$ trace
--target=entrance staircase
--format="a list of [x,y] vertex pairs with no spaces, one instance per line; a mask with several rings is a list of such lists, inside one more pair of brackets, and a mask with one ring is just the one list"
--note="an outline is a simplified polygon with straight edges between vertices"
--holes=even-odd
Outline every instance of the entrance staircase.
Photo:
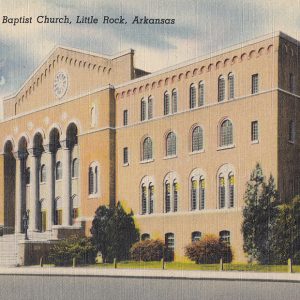
[[0,266],[16,266],[18,263],[18,244],[20,240],[24,240],[25,235],[23,234],[9,234],[1,236],[0,237]]

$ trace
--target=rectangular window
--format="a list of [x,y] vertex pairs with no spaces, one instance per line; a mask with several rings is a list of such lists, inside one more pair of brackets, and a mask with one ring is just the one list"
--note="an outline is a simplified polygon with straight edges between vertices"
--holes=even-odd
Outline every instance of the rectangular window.
[[192,210],[196,210],[197,204],[197,181],[195,180],[193,180],[192,183],[191,199],[191,208]]
[[259,92],[259,79],[258,74],[253,74],[252,77],[252,94],[255,94]]
[[178,185],[179,184],[175,183],[173,185],[173,198],[174,204],[173,211],[176,212],[177,212],[178,206]]
[[141,121],[147,120],[146,119],[146,103],[143,99],[141,103]]
[[128,158],[128,147],[124,147],[126,148],[123,148],[123,164],[128,164],[129,163]]
[[204,104],[204,91],[205,93],[204,88],[204,84],[202,81],[199,85],[199,95],[198,104],[199,106],[203,106]]
[[126,126],[128,125],[128,110],[124,110],[123,113],[123,125]]
[[150,186],[149,189],[149,214],[152,214],[154,210],[153,208],[154,200],[154,186]]
[[251,139],[252,143],[254,141],[258,141],[259,137],[258,126],[258,121],[252,121],[251,124]]
[[221,208],[225,208],[225,182],[223,177],[220,177],[219,180],[219,207]]
[[165,185],[165,212],[167,213],[171,211],[171,203],[170,199],[171,201],[170,196],[171,196],[170,193],[170,185],[171,184],[167,183]]
[[199,196],[200,202],[199,204],[200,210],[205,209],[205,179],[201,179],[200,182]]
[[148,118],[149,120],[153,118],[153,103],[152,98],[149,98],[148,101]]

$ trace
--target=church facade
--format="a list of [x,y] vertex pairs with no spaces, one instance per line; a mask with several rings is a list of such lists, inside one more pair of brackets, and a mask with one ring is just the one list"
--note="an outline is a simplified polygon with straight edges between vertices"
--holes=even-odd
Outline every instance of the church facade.
[[246,259],[242,249],[241,221],[246,183],[256,163],[260,163],[266,176],[273,175],[282,201],[288,200],[300,191],[299,144],[300,124],[299,117],[299,42],[282,33],[276,33],[150,74],[134,67],[134,51],[130,50],[114,56],[106,56],[58,46],[45,60],[14,95],[3,100],[3,119],[0,124],[1,155],[0,160],[0,224],[4,234],[22,234],[24,230],[24,215],[29,215],[29,235],[32,240],[41,236],[45,239],[58,238],[78,230],[89,232],[95,211],[100,205],[113,205],[119,200],[126,209],[132,209],[142,238],[162,238],[174,252],[176,261],[183,259],[185,245],[207,234],[214,234],[231,244],[235,261],[242,261]]

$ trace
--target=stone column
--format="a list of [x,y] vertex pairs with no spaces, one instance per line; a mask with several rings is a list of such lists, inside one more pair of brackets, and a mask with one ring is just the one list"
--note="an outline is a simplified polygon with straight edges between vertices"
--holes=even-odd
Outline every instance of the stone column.
[[49,145],[45,145],[47,146],[44,146],[45,150],[46,166],[46,176],[47,194],[46,205],[47,209],[46,211],[47,215],[46,228],[47,230],[51,230],[54,223],[54,198],[55,194],[54,187],[54,156],[55,154],[50,151]]
[[62,141],[61,144],[63,148],[63,159],[62,168],[63,166],[62,175],[62,182],[63,188],[62,195],[63,221],[63,226],[67,226],[71,225],[71,194],[71,167],[70,169],[71,164],[70,160],[71,154],[70,156],[71,152],[70,150],[67,146],[67,141]]
[[34,149],[28,149],[28,151],[30,155],[30,162],[29,160],[30,166],[30,205],[29,210],[30,208],[29,215],[29,230],[32,231],[37,231],[37,210],[38,192],[38,160],[35,152]]
[[13,155],[15,155],[16,163],[16,176],[15,195],[15,233],[21,233],[22,231],[22,189],[21,170],[21,161],[18,155],[18,152],[17,152]]

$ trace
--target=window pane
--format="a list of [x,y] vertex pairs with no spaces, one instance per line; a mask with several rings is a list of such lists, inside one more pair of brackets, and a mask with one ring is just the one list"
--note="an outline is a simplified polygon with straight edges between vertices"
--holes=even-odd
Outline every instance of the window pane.
[[92,167],[89,167],[89,194],[93,194],[94,190],[94,176]]
[[251,141],[258,141],[259,137],[258,128],[258,121],[253,121],[251,124]]
[[177,155],[176,154],[176,135],[172,132],[168,134],[167,139],[167,146],[166,144],[167,148],[166,151],[167,156]]
[[165,212],[167,213],[171,211],[170,195],[170,185],[169,183],[165,183]]
[[224,177],[220,177],[219,180],[219,206],[220,208],[224,208],[225,206],[225,181]]
[[154,187],[155,186],[151,185],[149,187],[149,214],[152,214],[153,213],[154,199]]
[[126,126],[128,125],[128,110],[124,110],[123,113],[123,125]]
[[177,212],[178,206],[178,184],[179,183],[175,182],[173,184],[173,211],[176,212]]
[[178,91],[174,90],[172,92],[172,113],[176,113],[177,111],[177,92]]
[[199,192],[200,206],[199,204],[200,209],[205,209],[205,195],[206,197],[205,192],[205,179],[201,178],[203,179],[200,179],[200,181],[199,185],[200,185]]
[[233,143],[233,139],[232,124],[229,120],[225,120],[221,125],[220,136],[220,146],[223,146],[230,145]]
[[218,100],[219,102],[224,100],[225,98],[225,79],[222,77],[221,76],[218,80]]
[[191,198],[191,208],[192,210],[196,210],[197,204],[197,182],[196,180],[192,180]]
[[146,118],[146,103],[143,99],[141,102],[141,121],[144,121]]
[[169,99],[169,95],[170,94],[166,93],[164,95],[164,115],[168,115],[170,112],[170,106]]
[[152,141],[150,137],[148,137],[144,140],[143,145],[143,158],[141,159],[146,160],[152,159]]
[[203,135],[202,128],[199,126],[198,126],[193,130],[192,137],[192,151],[199,151],[203,149]]
[[128,164],[128,147],[124,147],[126,148],[123,148],[123,164]]
[[142,193],[141,197],[142,205],[142,214],[146,214],[147,205],[146,200],[147,202],[146,195],[146,186],[144,185],[142,185]]
[[201,238],[201,232],[197,231],[193,231],[195,232],[192,232],[192,242],[195,242],[200,240]]
[[232,99],[234,98],[234,76],[233,74],[229,74],[228,78],[229,90],[229,97],[227,98]]
[[228,182],[229,180],[229,207],[234,207],[234,175],[229,175]]
[[254,74],[253,76],[252,74],[252,94],[258,93],[259,89],[259,83],[258,74]]
[[201,82],[199,84],[199,95],[198,104],[199,106],[203,106],[204,104],[204,84],[205,83]]
[[151,97],[149,97],[148,100],[148,119],[152,119],[153,115],[153,101]]
[[190,108],[195,108],[196,106],[196,89],[194,85],[191,85],[190,88]]
[[230,231],[224,230],[225,231],[221,231],[219,234],[220,240],[230,245]]

